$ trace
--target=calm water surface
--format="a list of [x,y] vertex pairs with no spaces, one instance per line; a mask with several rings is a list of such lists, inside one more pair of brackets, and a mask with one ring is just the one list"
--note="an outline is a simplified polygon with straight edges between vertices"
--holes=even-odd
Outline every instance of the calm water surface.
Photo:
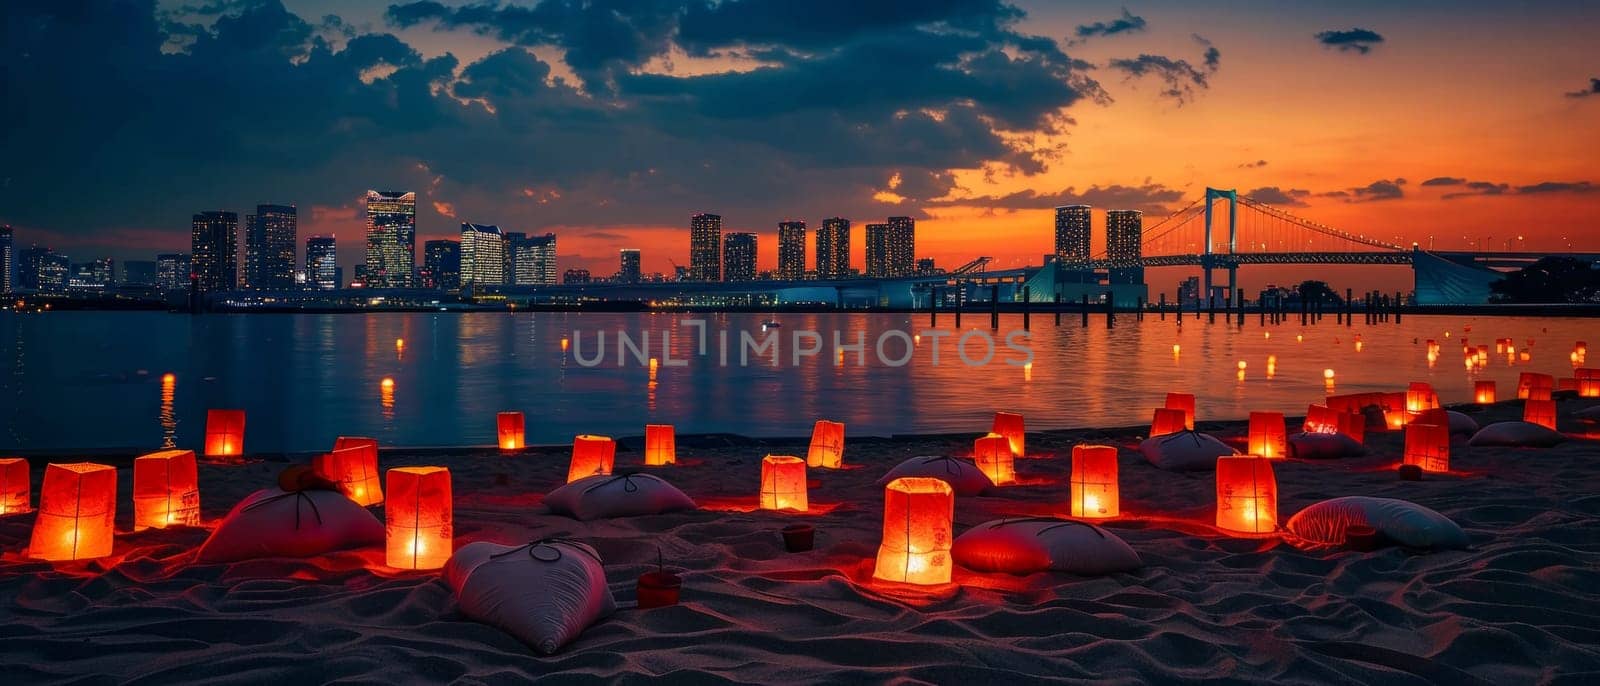
[[[1022,358],[997,338],[995,358],[987,366],[969,367],[953,354],[956,334],[942,340],[939,365],[932,364],[932,336],[922,336],[909,363],[896,368],[877,358],[873,343],[884,331],[923,332],[928,316],[868,314],[780,315],[780,366],[754,356],[745,367],[731,343],[729,366],[719,364],[718,332],[761,334],[762,315],[425,313],[189,316],[163,313],[62,312],[39,315],[0,315],[0,356],[11,368],[0,377],[0,451],[22,449],[199,447],[206,408],[240,407],[248,412],[246,449],[253,452],[325,450],[339,434],[374,436],[388,446],[492,444],[496,411],[515,409],[527,413],[530,443],[562,443],[578,433],[639,436],[645,423],[673,423],[680,433],[730,432],[751,435],[806,435],[815,418],[839,418],[856,435],[984,430],[997,408],[1023,412],[1031,429],[1141,424],[1169,390],[1196,393],[1201,419],[1244,418],[1251,409],[1298,413],[1325,394],[1323,369],[1334,368],[1337,393],[1401,389],[1412,379],[1432,382],[1446,402],[1466,402],[1475,379],[1495,379],[1506,396],[1523,370],[1572,376],[1569,354],[1578,339],[1600,346],[1600,325],[1593,320],[1489,317],[1406,317],[1400,325],[1299,325],[1298,320],[1262,327],[1252,315],[1243,326],[1148,316],[1142,324],[1123,314],[1109,331],[1100,315],[1082,329],[1077,316],[1034,315],[1028,345],[1035,355],[1031,369],[1005,364]],[[654,377],[631,357],[619,367],[615,332],[651,335],[649,355],[662,359],[662,333],[674,330],[670,360],[687,359],[687,366],[661,366]],[[1463,336],[1476,344],[1512,336],[1529,362],[1494,354],[1486,370],[1468,373],[1459,348]],[[792,366],[790,344],[797,330],[821,331],[825,350]],[[560,342],[579,336],[585,358],[593,354],[596,331],[606,331],[607,354],[601,366],[583,367]],[[865,366],[850,352],[841,366],[830,349],[835,330],[849,343],[861,332],[868,342]],[[707,319],[708,355],[700,357],[697,329],[677,324],[692,317]],[[988,315],[969,313],[962,323],[988,331]],[[1002,316],[1000,334],[1022,327],[1021,315]],[[1442,355],[1430,366],[1424,340],[1438,339]],[[889,339],[884,350],[891,359],[904,355],[900,339]],[[968,342],[969,357],[981,358],[985,348],[976,337]],[[950,313],[941,314],[940,326],[953,332]]]

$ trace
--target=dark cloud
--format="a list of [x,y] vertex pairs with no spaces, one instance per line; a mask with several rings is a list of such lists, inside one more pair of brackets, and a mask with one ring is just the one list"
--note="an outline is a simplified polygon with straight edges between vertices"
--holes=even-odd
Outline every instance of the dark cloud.
[[1518,194],[1571,193],[1591,193],[1600,191],[1600,185],[1588,181],[1570,182],[1553,182],[1548,181],[1535,184],[1516,187]]
[[1265,159],[1252,162],[1243,163],[1237,166],[1240,168],[1261,168],[1267,166],[1268,162]]
[[1314,36],[1317,41],[1324,46],[1346,52],[1355,52],[1363,55],[1369,53],[1376,44],[1384,42],[1384,37],[1372,30],[1360,28],[1352,28],[1347,30],[1332,30],[1320,32]]
[[1445,186],[1458,186],[1466,183],[1466,179],[1458,177],[1434,177],[1421,182],[1420,186],[1424,187]]
[[1165,210],[1167,206],[1183,197],[1183,191],[1148,181],[1140,186],[1111,185],[1105,186],[1094,185],[1080,192],[1074,186],[1055,193],[1039,193],[1030,189],[1001,196],[985,196],[929,203],[933,205],[948,205],[980,207],[998,209],[1036,209],[1075,204],[1086,204],[1109,209],[1134,209],[1152,212]]
[[1452,187],[1458,189],[1441,195],[1442,199],[1450,200],[1464,197],[1509,195],[1514,194],[1585,193],[1600,191],[1600,186],[1588,181],[1559,182],[1549,181],[1526,185],[1514,186],[1510,183],[1483,181],[1471,181],[1458,177],[1438,177],[1422,182],[1422,186]]
[[1460,185],[1464,190],[1450,192],[1443,195],[1442,198],[1447,200],[1465,197],[1495,195],[1501,195],[1507,192],[1510,188],[1509,184],[1480,181],[1472,181]]
[[1141,32],[1146,29],[1147,23],[1144,18],[1134,15],[1125,8],[1122,8],[1120,17],[1108,22],[1101,21],[1077,26],[1074,31],[1074,43],[1081,43],[1089,38],[1097,36],[1108,36],[1120,34]]
[[1204,90],[1209,87],[1208,77],[1216,72],[1220,64],[1220,51],[1204,38],[1195,34],[1194,39],[1205,47],[1202,66],[1197,68],[1187,61],[1158,55],[1142,54],[1135,58],[1114,58],[1108,63],[1109,68],[1126,73],[1129,79],[1136,79],[1149,75],[1157,78],[1165,85],[1160,95],[1173,99],[1180,105],[1192,100],[1196,89]]
[[1346,190],[1347,195],[1340,193],[1339,195],[1327,194],[1333,197],[1348,197],[1347,202],[1365,202],[1398,199],[1404,196],[1403,187],[1407,181],[1403,178],[1397,178],[1393,180],[1379,180],[1362,187],[1352,188]]
[[1600,95],[1600,78],[1591,78],[1589,88],[1585,90],[1581,90],[1565,93],[1566,97],[1573,98],[1579,98]]
[[1275,185],[1253,189],[1243,195],[1267,204],[1291,207],[1303,207],[1308,204],[1303,199],[1312,196],[1311,191],[1302,189],[1281,189]]

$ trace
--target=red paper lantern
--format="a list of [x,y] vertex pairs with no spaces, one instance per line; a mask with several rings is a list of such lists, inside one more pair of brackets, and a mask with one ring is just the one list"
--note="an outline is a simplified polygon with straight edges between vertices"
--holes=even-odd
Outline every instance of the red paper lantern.
[[497,431],[498,445],[501,450],[522,450],[525,446],[525,420],[522,412],[514,411],[497,413]]
[[197,526],[200,522],[200,498],[195,453],[189,450],[165,450],[135,458],[133,466],[134,531],[150,528],[165,528],[169,526]]
[[614,465],[615,443],[611,438],[597,435],[580,435],[575,437],[567,480],[569,483],[590,476],[611,474]]
[[28,462],[22,458],[0,458],[0,516],[31,512],[31,480]]
[[841,467],[844,444],[845,424],[826,420],[818,420],[814,425],[806,463],[810,467],[837,469]]
[[993,419],[991,433],[1005,437],[1009,444],[1013,457],[1025,457],[1025,432],[1023,415],[1009,412],[996,412]]
[[1415,413],[1434,408],[1439,406],[1437,394],[1431,385],[1425,382],[1413,382],[1408,386],[1405,402],[1407,411]]
[[1185,412],[1186,430],[1193,430],[1196,413],[1196,400],[1194,394],[1169,392],[1166,396],[1164,408],[1181,410]]
[[1009,440],[1000,435],[991,433],[976,439],[974,449],[974,461],[979,470],[987,476],[993,484],[998,486],[1016,482],[1014,462]]
[[1149,437],[1155,437],[1185,431],[1187,424],[1186,413],[1182,410],[1166,408],[1155,409]]
[[1263,458],[1280,459],[1287,457],[1287,435],[1285,418],[1282,412],[1251,412],[1249,416],[1248,454]]
[[453,512],[451,478],[447,468],[430,466],[393,468],[387,471],[388,499],[386,505],[386,564],[391,567],[420,570],[441,568],[453,553]]
[[384,499],[380,475],[377,463],[377,452],[373,446],[357,445],[352,447],[340,448],[314,458],[312,466],[316,474],[334,483],[345,496],[363,507],[382,503]]
[[807,462],[798,457],[792,456],[768,455],[763,459],[761,476],[760,509],[808,511],[807,470]]
[[1410,418],[1406,410],[1407,392],[1395,392],[1379,394],[1379,404],[1383,411],[1386,427],[1390,430],[1395,431],[1403,429]]
[[112,554],[117,481],[115,469],[109,466],[90,463],[52,464],[47,465],[42,485],[39,509],[30,540],[29,555],[34,558],[55,561],[99,558]]
[[644,464],[648,466],[662,466],[675,464],[675,430],[673,425],[647,425],[645,435],[645,451]]
[[245,420],[245,411],[235,409],[211,409],[207,412],[206,435],[204,453],[206,457],[237,457],[243,455]]
[[377,440],[373,438],[363,437],[349,437],[341,436],[336,438],[333,448],[337,450],[352,448],[358,448],[369,452],[371,461],[376,464],[379,446]]
[[1600,369],[1590,368],[1581,368],[1576,370],[1577,388],[1579,397],[1592,398],[1600,398]]
[[1450,451],[1448,424],[1443,425],[1418,421],[1408,425],[1406,429],[1403,463],[1409,465],[1416,465],[1424,471],[1433,472],[1448,472]]
[[950,583],[953,563],[950,552],[953,541],[952,529],[954,494],[949,484],[941,479],[926,477],[906,477],[893,480],[886,486],[883,537],[876,559],[874,578],[885,581],[923,585]]
[[1555,384],[1553,376],[1546,374],[1524,372],[1519,376],[1518,399],[1550,400]]
[[1119,474],[1116,448],[1102,445],[1077,445],[1073,448],[1070,478],[1070,512],[1072,517],[1089,518],[1110,518],[1119,516]]
[[1523,421],[1544,426],[1552,430],[1556,430],[1556,406],[1554,401],[1549,399],[1540,400],[1530,399],[1525,402]]
[[1341,413],[1323,405],[1312,404],[1308,406],[1306,417],[1303,423],[1302,431],[1306,433],[1338,433]]
[[1248,534],[1270,533],[1276,529],[1277,506],[1276,483],[1271,461],[1248,456],[1236,457],[1218,457],[1216,465],[1216,482],[1217,502],[1216,527],[1227,531]]
[[1364,443],[1364,437],[1367,421],[1365,415],[1354,413],[1341,413],[1338,419],[1339,433],[1343,433],[1359,443]]
[[1492,404],[1496,402],[1496,383],[1492,380],[1480,380],[1475,382],[1474,389],[1474,399],[1477,404]]

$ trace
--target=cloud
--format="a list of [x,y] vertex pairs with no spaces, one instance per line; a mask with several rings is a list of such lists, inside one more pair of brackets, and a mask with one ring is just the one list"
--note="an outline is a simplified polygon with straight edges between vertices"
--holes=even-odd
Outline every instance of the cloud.
[[1591,96],[1600,95],[1600,78],[1591,78],[1589,88],[1581,90],[1565,93],[1565,96],[1571,98],[1582,98]]
[[1090,24],[1080,25],[1075,28],[1073,44],[1081,44],[1090,37],[1099,36],[1110,36],[1125,33],[1135,33],[1144,31],[1148,25],[1144,18],[1132,14],[1124,7],[1121,11],[1121,16],[1109,22],[1095,22]]
[[1367,54],[1378,44],[1384,42],[1384,37],[1372,30],[1361,28],[1352,28],[1347,30],[1330,30],[1317,33],[1314,37],[1323,46],[1336,49],[1342,52],[1355,52],[1363,55]]
[[1419,184],[1423,186],[1433,186],[1448,187],[1459,189],[1443,194],[1441,198],[1447,200],[1469,197],[1486,196],[1551,194],[1556,193],[1588,193],[1600,191],[1600,186],[1588,181],[1575,181],[1565,182],[1547,181],[1531,184],[1514,186],[1506,182],[1471,181],[1458,177],[1437,177]]
[[1589,181],[1567,182],[1555,182],[1547,181],[1531,185],[1520,186],[1515,190],[1520,194],[1571,193],[1591,193],[1600,191],[1600,185]]
[[1239,168],[1261,168],[1267,166],[1268,162],[1263,159],[1252,162],[1243,163],[1238,165]]
[[1172,203],[1183,198],[1183,191],[1148,181],[1142,185],[1130,186],[1116,184],[1103,186],[1097,185],[1079,191],[1073,186],[1054,193],[1040,193],[1030,189],[999,196],[984,196],[934,201],[929,205],[946,206],[979,207],[993,209],[1044,209],[1062,205],[1085,204],[1111,209],[1135,209],[1151,212],[1164,211]]
[[1291,207],[1303,207],[1308,205],[1303,199],[1312,195],[1311,191],[1303,189],[1281,189],[1275,185],[1253,189],[1243,195],[1267,204]]
[[1421,182],[1420,186],[1424,187],[1445,186],[1458,186],[1466,183],[1466,179],[1458,177],[1434,177]]
[[1404,196],[1402,188],[1406,183],[1405,178],[1397,178],[1393,180],[1379,180],[1362,187],[1350,188],[1338,195],[1326,194],[1333,197],[1348,197],[1347,202],[1365,202],[1398,199]]
[[1510,188],[1508,184],[1480,181],[1475,181],[1460,184],[1465,190],[1457,191],[1444,194],[1441,199],[1449,200],[1464,197],[1495,195],[1502,195]]
[[1115,58],[1108,63],[1109,68],[1126,73],[1130,80],[1153,75],[1165,85],[1161,95],[1172,99],[1181,105],[1192,100],[1196,89],[1203,90],[1209,88],[1208,77],[1216,72],[1220,64],[1220,52],[1207,39],[1195,34],[1194,39],[1205,47],[1202,66],[1197,68],[1187,61],[1158,55],[1142,54],[1135,58]]

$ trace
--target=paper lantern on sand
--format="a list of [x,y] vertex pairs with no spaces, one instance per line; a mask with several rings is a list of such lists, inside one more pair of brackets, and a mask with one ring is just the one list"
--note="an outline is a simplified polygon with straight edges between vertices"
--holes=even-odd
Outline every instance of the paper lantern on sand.
[[1023,415],[1009,412],[996,412],[992,424],[991,433],[1003,436],[1008,440],[1013,457],[1025,457],[1025,432]]
[[1415,413],[1434,408],[1439,406],[1438,397],[1431,384],[1424,382],[1411,382],[1406,392],[1405,409],[1409,412]]
[[760,508],[771,510],[794,510],[803,512],[808,510],[808,503],[806,461],[794,456],[767,455],[762,462],[760,497]]
[[90,463],[52,464],[47,466],[42,483],[39,510],[32,533],[29,549],[29,557],[54,561],[89,559],[108,556],[112,553],[116,494],[116,470],[109,466]]
[[1496,402],[1496,383],[1492,380],[1480,380],[1475,382],[1474,391],[1474,402],[1480,404],[1492,404]]
[[568,483],[591,476],[611,474],[614,465],[615,445],[613,439],[604,436],[590,435],[575,436],[567,480]]
[[206,457],[236,458],[243,454],[245,419],[245,411],[236,409],[209,409],[207,413],[204,453]]
[[1196,412],[1196,400],[1194,394],[1169,392],[1166,396],[1164,407],[1168,409],[1177,409],[1185,412],[1186,430],[1193,430]]
[[950,552],[953,541],[952,529],[954,494],[949,484],[941,479],[926,477],[904,477],[890,482],[885,489],[885,502],[883,536],[876,560],[873,578],[884,581],[923,585],[950,583],[952,572],[952,560]]
[[1287,433],[1284,415],[1280,412],[1251,412],[1249,416],[1248,453],[1263,458],[1281,459],[1287,457]]
[[1405,435],[1403,463],[1407,465],[1416,465],[1426,472],[1449,472],[1449,459],[1450,449],[1448,424],[1436,423],[1424,423],[1419,421],[1408,424]]
[[1187,418],[1184,410],[1165,408],[1155,409],[1151,428],[1149,433],[1151,438],[1179,432],[1186,430]]
[[511,411],[497,413],[497,431],[498,445],[501,450],[519,450],[525,447],[525,420],[522,412]]
[[845,424],[826,420],[818,420],[814,426],[806,462],[809,467],[836,469],[842,467],[842,456],[844,448],[844,440]]
[[1248,456],[1234,457],[1223,456],[1217,459],[1215,472],[1217,501],[1216,527],[1227,531],[1246,534],[1270,533],[1276,529],[1277,504],[1275,475],[1272,467],[1273,461]]
[[133,463],[133,487],[134,531],[171,526],[194,526],[200,523],[200,504],[195,453],[188,450],[165,450],[136,458]]
[[28,462],[22,458],[0,458],[0,515],[20,514],[30,512],[31,481]]
[[1529,399],[1525,403],[1523,421],[1543,426],[1552,430],[1556,430],[1556,406],[1553,400],[1548,399],[1542,400]]
[[393,468],[387,471],[386,534],[386,564],[391,567],[420,570],[441,568],[453,553],[453,511],[450,472],[444,467],[423,466]]
[[1358,443],[1364,443],[1364,439],[1367,422],[1365,415],[1354,413],[1341,413],[1338,420],[1339,432],[1353,439]]
[[1072,517],[1091,518],[1111,518],[1119,515],[1119,486],[1117,452],[1115,447],[1100,445],[1077,445],[1073,448],[1070,478],[1070,512]]
[[1590,368],[1578,368],[1575,373],[1577,384],[1577,392],[1580,397],[1591,398],[1600,398],[1600,369]]
[[991,433],[976,439],[974,449],[974,462],[980,471],[987,476],[995,486],[1016,483],[1014,460],[1009,441],[1003,436]]
[[1518,399],[1549,400],[1555,385],[1553,375],[1525,372],[1519,376]]
[[675,429],[673,425],[647,425],[645,433],[645,446],[644,465],[649,466],[662,466],[675,464]]
[[314,457],[312,465],[315,474],[334,483],[347,498],[364,507],[379,504],[384,500],[375,447],[362,444],[344,448],[337,448],[331,452]]

